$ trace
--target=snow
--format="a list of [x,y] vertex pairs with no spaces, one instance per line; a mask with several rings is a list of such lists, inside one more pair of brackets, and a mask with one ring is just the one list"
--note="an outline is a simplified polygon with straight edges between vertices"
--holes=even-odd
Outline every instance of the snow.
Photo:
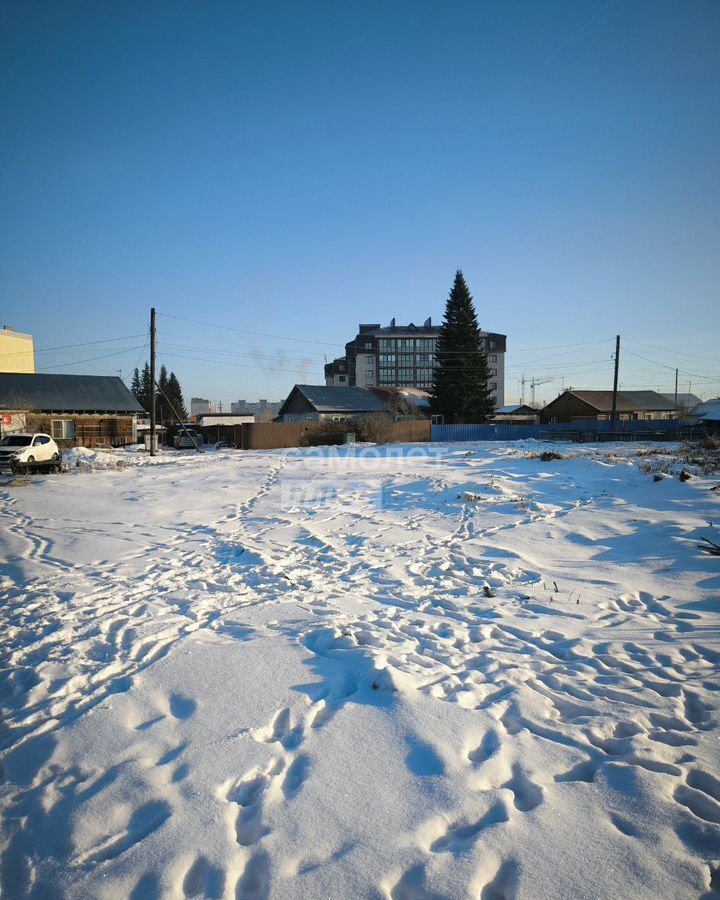
[[713,478],[672,478],[674,445],[554,445],[562,459],[539,460],[544,444],[527,442],[453,445],[355,446],[288,451],[172,453],[72,451],[64,475],[11,479],[0,486],[2,677],[0,891],[2,897],[75,898],[234,897],[321,898],[696,898],[717,889],[720,854],[719,560],[696,547],[702,535],[717,541],[720,497]]

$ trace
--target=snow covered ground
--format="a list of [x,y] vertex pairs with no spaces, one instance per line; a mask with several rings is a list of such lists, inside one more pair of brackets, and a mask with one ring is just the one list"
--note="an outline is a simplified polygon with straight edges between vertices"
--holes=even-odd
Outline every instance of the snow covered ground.
[[718,896],[720,889],[720,718],[718,714],[720,560],[696,548],[702,534],[718,540],[720,497],[711,478],[653,478],[642,467],[662,460],[637,446],[555,446],[566,458],[544,461],[530,455],[548,446],[528,443],[185,454],[74,453],[67,475],[15,479],[0,487],[2,773],[0,886],[4,898],[413,898],[690,898]]

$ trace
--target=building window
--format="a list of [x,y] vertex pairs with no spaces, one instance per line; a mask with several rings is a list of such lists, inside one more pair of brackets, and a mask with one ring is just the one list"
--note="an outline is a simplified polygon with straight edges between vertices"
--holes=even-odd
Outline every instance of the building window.
[[440,425],[444,424],[444,416],[441,414],[431,414],[431,425]]
[[496,391],[497,389],[497,383],[495,382],[491,382],[489,385],[489,389],[493,391]]
[[398,366],[414,366],[414,355],[409,353],[398,354]]
[[413,351],[415,343],[415,339],[410,339],[404,338],[402,339],[398,339],[398,349],[405,351]]
[[432,364],[432,354],[428,353],[418,353],[416,357],[416,364],[419,366],[427,366]]
[[434,350],[434,339],[417,339],[416,344],[416,350],[426,352]]
[[75,431],[74,422],[71,420],[52,420],[51,424],[53,440],[73,440],[75,437]]
[[490,362],[495,363],[497,362],[497,355],[495,354],[491,355],[490,354],[489,360]]
[[393,352],[396,348],[395,343],[395,339],[390,339],[380,338],[378,344],[379,342],[379,352]]
[[489,369],[489,375],[490,377],[494,377],[497,376],[497,370],[496,368],[493,368]]
[[372,379],[374,376],[374,370],[372,369],[367,369],[365,375],[366,373],[366,379]]
[[379,364],[382,366],[395,366],[396,362],[396,354],[381,354],[379,358]]
[[393,385],[395,382],[395,369],[379,369],[379,383],[382,385]]
[[338,378],[339,382],[346,382],[346,375],[339,375]]
[[365,349],[370,351],[373,349],[373,345],[372,342],[366,342],[364,346]]

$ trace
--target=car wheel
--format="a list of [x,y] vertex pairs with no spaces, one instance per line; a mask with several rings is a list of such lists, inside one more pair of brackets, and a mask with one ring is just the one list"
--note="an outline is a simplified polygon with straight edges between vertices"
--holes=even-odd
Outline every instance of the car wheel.
[[34,463],[35,461],[35,460],[34,456],[29,456],[26,461],[28,463]]
[[60,460],[60,456],[58,453],[54,453],[52,457],[52,460],[56,462]]

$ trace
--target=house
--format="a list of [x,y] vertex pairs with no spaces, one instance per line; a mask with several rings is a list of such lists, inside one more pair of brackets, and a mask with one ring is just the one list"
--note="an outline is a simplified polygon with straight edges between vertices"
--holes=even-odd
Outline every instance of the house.
[[690,412],[690,418],[703,422],[720,422],[720,397],[705,401],[701,401],[694,406]]
[[500,423],[537,423],[539,420],[539,411],[525,404],[513,404],[496,408],[495,415],[492,421]]
[[[432,324],[431,318],[427,318],[422,325],[398,325],[394,317],[388,326],[383,327],[379,323],[359,324],[357,336],[345,345],[345,355],[325,365],[326,385],[342,387],[412,387],[426,390],[431,388],[436,347],[440,326]],[[504,404],[504,360],[506,348],[506,335],[481,331],[482,345],[487,354],[490,375],[489,386],[492,391],[496,405]]]
[[334,387],[296,384],[280,408],[278,417],[282,422],[343,421],[374,413],[384,412],[386,407],[383,399],[370,390],[359,387]]
[[663,393],[662,396],[673,404],[673,409],[677,405],[678,417],[685,417],[694,407],[702,402],[699,397],[692,393],[678,393],[676,398],[674,394],[667,394]]
[[[558,423],[587,420],[607,420],[611,418],[613,395],[613,391],[583,390],[567,390],[540,411],[540,422],[545,423]],[[619,391],[617,395],[616,412],[617,420],[664,420],[675,418],[676,413],[674,403],[655,391]]]
[[100,444],[123,446],[136,440],[137,415],[143,413],[143,409],[119,377],[57,374],[0,373],[0,409],[2,433],[21,431],[39,431],[49,434],[62,446],[94,446]]

